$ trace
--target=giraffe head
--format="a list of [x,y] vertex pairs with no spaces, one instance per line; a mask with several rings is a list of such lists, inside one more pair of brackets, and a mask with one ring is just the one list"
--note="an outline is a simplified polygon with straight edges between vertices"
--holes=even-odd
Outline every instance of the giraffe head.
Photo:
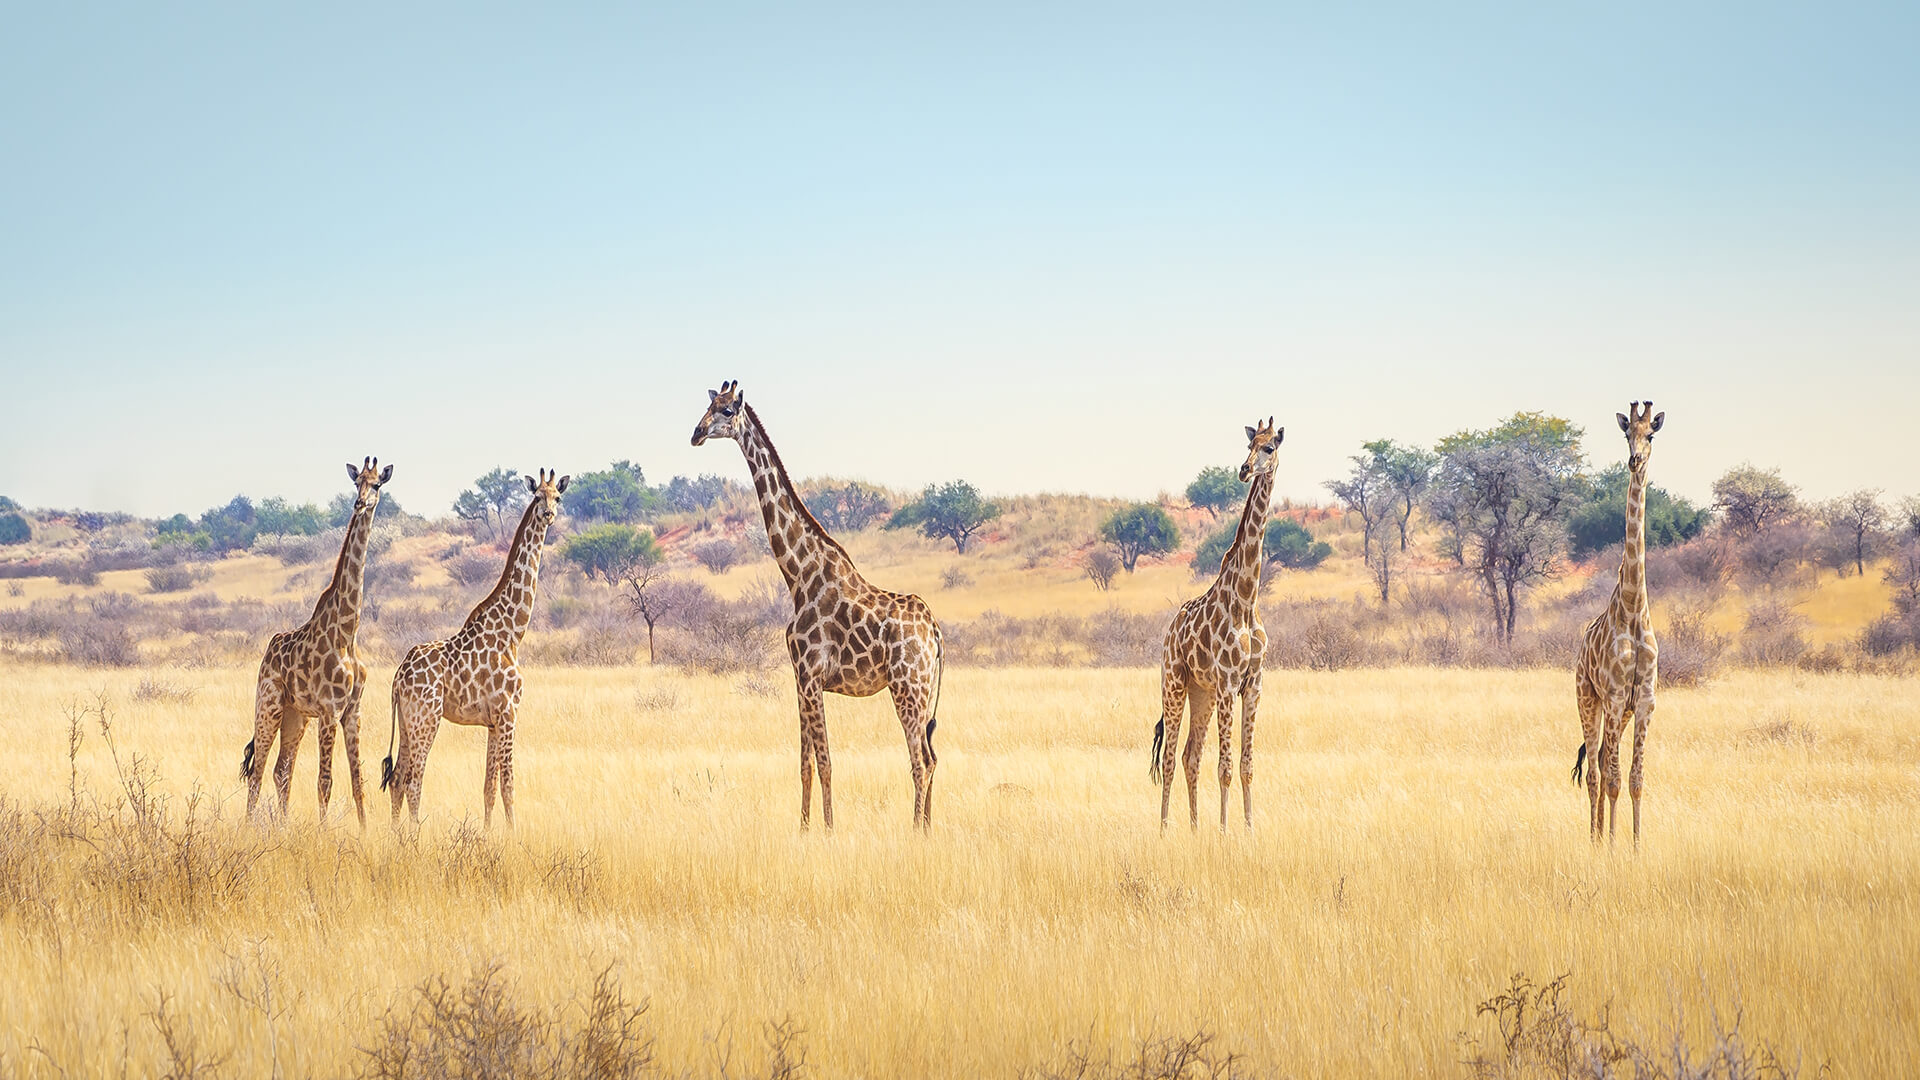
[[702,445],[709,437],[738,439],[745,429],[744,413],[745,403],[737,381],[726,381],[720,389],[709,391],[710,404],[694,430],[691,441],[694,446]]
[[1284,428],[1274,428],[1273,418],[1269,417],[1265,423],[1245,428],[1249,443],[1247,460],[1240,469],[1239,478],[1242,483],[1249,482],[1255,475],[1273,470],[1277,461],[1276,453],[1284,437]]
[[350,480],[356,485],[355,512],[377,509],[380,488],[390,480],[393,470],[391,463],[381,470],[377,457],[364,458],[362,466],[357,467],[348,462],[346,466]]
[[1631,403],[1629,414],[1616,414],[1618,423],[1627,440],[1629,452],[1628,468],[1637,471],[1646,465],[1651,453],[1651,446],[1654,434],[1660,430],[1664,420],[1664,413],[1654,414],[1651,401]]
[[529,511],[543,538],[557,517],[561,495],[568,487],[570,476],[557,476],[552,470],[540,469],[538,480],[531,476],[525,476],[532,498]]

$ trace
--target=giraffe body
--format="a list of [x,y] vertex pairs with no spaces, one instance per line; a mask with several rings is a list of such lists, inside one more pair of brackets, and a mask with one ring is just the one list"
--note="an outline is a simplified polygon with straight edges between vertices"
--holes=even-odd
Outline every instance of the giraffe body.
[[488,728],[488,748],[483,794],[484,818],[489,827],[497,788],[508,826],[513,822],[513,750],[515,726],[524,683],[517,668],[517,649],[531,621],[546,533],[557,515],[558,500],[570,478],[552,479],[543,469],[540,479],[527,478],[534,497],[518,526],[501,578],[493,591],[476,606],[459,632],[446,639],[413,646],[395,672],[391,698],[394,747],[383,764],[381,787],[391,791],[393,821],[398,824],[404,800],[417,826],[425,761],[441,721]]
[[248,817],[256,815],[267,756],[278,738],[281,747],[273,770],[280,814],[287,814],[295,759],[309,719],[319,719],[318,801],[320,817],[324,822],[332,788],[332,764],[336,721],[344,736],[350,784],[360,825],[366,824],[359,750],[359,709],[367,673],[357,651],[357,629],[363,593],[367,546],[381,488],[391,477],[392,465],[380,470],[377,459],[367,458],[361,467],[346,466],[356,486],[355,506],[331,582],[322,594],[309,621],[295,630],[276,633],[270,640],[257,675],[254,735],[245,748],[241,772],[248,784]]
[[888,591],[871,585],[858,572],[846,550],[826,532],[801,501],[761,422],[731,381],[710,394],[710,405],[691,437],[696,447],[712,436],[735,439],[750,468],[774,558],[788,585],[795,608],[785,639],[795,675],[800,721],[801,826],[809,826],[814,772],[819,773],[821,818],[826,829],[833,828],[831,764],[824,714],[824,694],[867,697],[889,689],[906,741],[914,789],[914,825],[929,828],[935,756],[932,740],[942,663],[940,629],[928,605],[919,596]]
[[1611,842],[1617,822],[1617,801],[1620,790],[1620,743],[1629,717],[1635,722],[1629,787],[1633,808],[1633,840],[1639,844],[1645,739],[1655,707],[1659,652],[1653,628],[1645,575],[1645,496],[1652,437],[1664,423],[1664,413],[1654,415],[1651,402],[1634,404],[1617,419],[1629,443],[1629,474],[1623,554],[1619,581],[1605,610],[1588,625],[1576,671],[1576,696],[1584,740],[1576,756],[1572,777],[1577,784],[1585,767],[1590,810],[1590,837],[1598,844],[1603,830]]
[[1190,711],[1184,758],[1191,824],[1198,828],[1197,791],[1200,765],[1209,719],[1218,723],[1222,829],[1226,829],[1232,777],[1231,748],[1233,702],[1238,695],[1242,710],[1240,767],[1245,821],[1251,827],[1251,789],[1254,727],[1260,699],[1266,634],[1256,611],[1262,547],[1277,451],[1285,433],[1269,421],[1261,427],[1248,427],[1249,456],[1241,471],[1241,480],[1252,480],[1241,520],[1217,578],[1206,592],[1182,605],[1168,631],[1163,652],[1162,711],[1155,733],[1150,774],[1162,788],[1161,822],[1164,829],[1169,819],[1174,759],[1183,705]]

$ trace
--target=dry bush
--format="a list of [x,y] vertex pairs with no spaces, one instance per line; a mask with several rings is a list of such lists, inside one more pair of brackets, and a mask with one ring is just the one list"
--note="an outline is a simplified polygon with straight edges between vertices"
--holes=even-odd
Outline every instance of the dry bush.
[[1658,635],[1658,679],[1661,685],[1673,687],[1697,686],[1712,678],[1717,673],[1729,643],[1728,638],[1714,630],[1710,621],[1710,604],[1676,606],[1671,611],[1665,632]]
[[1086,618],[1086,644],[1092,653],[1094,666],[1111,667],[1154,666],[1160,663],[1166,635],[1173,613],[1169,611],[1156,614],[1128,612],[1117,609],[1108,609]]
[[190,704],[194,699],[198,691],[196,687],[179,685],[163,680],[157,679],[150,674],[144,676],[131,693],[132,700],[145,703]]
[[23,597],[25,594],[25,588],[24,583],[18,580],[14,580],[8,582],[7,591],[8,596],[13,597]]
[[1375,617],[1363,604],[1341,604],[1324,600],[1269,605],[1261,614],[1269,638],[1263,664],[1269,667],[1331,671],[1367,665],[1375,661],[1375,650],[1367,632]]
[[714,574],[723,574],[741,561],[742,553],[739,545],[729,540],[717,539],[709,540],[695,546],[691,553],[697,562]]
[[1102,546],[1087,553],[1083,560],[1083,565],[1085,573],[1099,591],[1109,591],[1114,580],[1120,569],[1120,560],[1110,551]]
[[550,1013],[518,1003],[497,961],[484,965],[456,989],[441,975],[415,986],[408,1008],[390,1008],[375,1030],[371,1044],[359,1047],[368,1059],[361,1076],[374,1078],[457,1077],[469,1080],[524,1078],[631,1078],[649,1074],[653,1067],[653,1040],[643,1023],[648,1003],[633,1004],[624,997],[610,969],[601,971],[586,999]]
[[962,566],[955,565],[947,567],[943,572],[941,580],[944,588],[949,589],[957,589],[967,587],[975,584],[975,580]]
[[99,570],[87,557],[78,559],[50,560],[46,563],[44,569],[48,572],[61,584],[88,587],[96,586],[99,581]]
[[757,605],[736,603],[714,606],[701,617],[683,628],[661,636],[658,645],[658,657],[661,662],[689,670],[712,674],[728,674],[763,670],[785,651],[777,632],[767,625]]
[[1796,522],[1787,522],[1764,530],[1740,543],[1733,553],[1739,576],[1749,586],[1769,588],[1787,588],[1804,584],[1809,576],[1804,562],[1812,554],[1813,534],[1808,526]]
[[1127,1056],[1102,1055],[1096,1058],[1085,1043],[1069,1043],[1060,1060],[1042,1066],[1025,1068],[1018,1075],[1025,1080],[1223,1080],[1259,1076],[1244,1058],[1215,1048],[1215,1036],[1203,1030],[1190,1035],[1143,1039]]
[[1868,657],[1887,658],[1910,656],[1920,648],[1920,608],[1906,612],[1891,612],[1870,623],[1859,635],[1859,647]]
[[445,567],[451,579],[460,585],[471,589],[497,582],[504,570],[504,557],[488,549],[467,548],[445,562]]
[[132,667],[139,662],[138,646],[124,621],[95,614],[76,618],[60,631],[58,641],[58,655],[69,664],[93,667]]
[[679,696],[671,686],[657,686],[636,692],[634,704],[636,708],[644,712],[671,712],[679,707]]
[[189,567],[181,564],[148,568],[144,575],[151,593],[170,593],[187,591],[195,585],[210,579],[211,571],[205,568]]
[[1769,602],[1750,609],[1747,613],[1744,627],[1738,638],[1738,649],[1741,662],[1749,666],[1795,665],[1809,649],[1803,633],[1808,620],[1786,605]]
[[754,671],[747,674],[734,685],[734,692],[742,696],[757,698],[770,698],[776,696],[783,687],[782,682],[774,677],[770,672]]
[[268,534],[257,537],[251,548],[253,552],[274,557],[286,566],[308,565],[336,559],[344,543],[345,528],[333,528],[314,535],[286,534]]
[[1608,1009],[1591,1018],[1581,1018],[1568,1001],[1565,973],[1545,984],[1536,984],[1522,973],[1515,973],[1507,988],[1476,1006],[1476,1018],[1491,1022],[1496,1030],[1486,1037],[1459,1034],[1465,1064],[1474,1080],[1614,1080],[1630,1076],[1636,1080],[1787,1080],[1798,1075],[1798,1065],[1790,1066],[1769,1046],[1750,1047],[1739,1030],[1743,1015],[1737,1009],[1729,1020],[1709,1004],[1709,1044],[1701,1051],[1689,1042],[1682,1019],[1677,1014],[1661,1041],[1642,1044],[1613,1031]]
[[1819,742],[1817,732],[1787,716],[1780,719],[1750,726],[1741,733],[1739,740],[1742,745],[1749,746],[1773,745],[1810,748]]

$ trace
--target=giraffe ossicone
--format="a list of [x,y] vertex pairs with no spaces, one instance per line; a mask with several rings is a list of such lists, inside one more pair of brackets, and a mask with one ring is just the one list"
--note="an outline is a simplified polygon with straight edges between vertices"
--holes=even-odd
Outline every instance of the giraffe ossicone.
[[692,444],[699,447],[710,438],[730,438],[739,445],[749,467],[774,558],[788,586],[795,610],[785,637],[796,680],[800,726],[801,826],[808,827],[814,771],[820,774],[822,824],[832,829],[832,775],[823,699],[827,692],[862,698],[890,689],[906,743],[914,788],[914,823],[924,829],[930,826],[935,755],[932,743],[943,663],[941,631],[928,605],[919,596],[882,590],[864,581],[844,548],[820,525],[799,497],[765,429],[734,380],[709,391],[709,405],[693,431]]

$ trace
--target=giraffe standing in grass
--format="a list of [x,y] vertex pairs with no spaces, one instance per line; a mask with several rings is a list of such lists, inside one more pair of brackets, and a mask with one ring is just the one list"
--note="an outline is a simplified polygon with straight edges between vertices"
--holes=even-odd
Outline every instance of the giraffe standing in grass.
[[1285,433],[1269,419],[1264,425],[1246,428],[1248,455],[1239,472],[1241,482],[1252,481],[1240,522],[1215,582],[1204,594],[1183,604],[1169,629],[1163,654],[1162,715],[1155,728],[1150,775],[1162,788],[1161,822],[1164,830],[1169,817],[1175,746],[1179,739],[1182,705],[1190,706],[1191,714],[1184,756],[1192,827],[1198,828],[1197,785],[1204,739],[1210,715],[1218,719],[1220,751],[1218,773],[1221,795],[1221,828],[1227,828],[1231,770],[1232,703],[1237,693],[1242,703],[1240,771],[1246,824],[1252,826],[1251,790],[1254,726],[1261,693],[1262,660],[1267,639],[1256,610],[1263,540],[1278,450]]
[[1663,425],[1664,413],[1654,414],[1651,402],[1634,402],[1628,415],[1616,414],[1629,448],[1624,548],[1619,580],[1606,609],[1588,626],[1576,672],[1577,701],[1584,738],[1571,774],[1578,784],[1591,746],[1593,762],[1586,772],[1592,840],[1598,844],[1604,827],[1610,842],[1617,824],[1617,801],[1620,790],[1620,741],[1628,716],[1634,718],[1634,742],[1629,786],[1633,810],[1633,840],[1639,843],[1644,741],[1654,711],[1658,658],[1645,577],[1645,514],[1647,471],[1653,437]]
[[823,825],[832,829],[831,767],[824,716],[824,695],[828,692],[863,698],[889,688],[906,741],[914,788],[914,823],[929,828],[935,756],[932,743],[942,661],[940,628],[921,597],[878,589],[862,579],[845,549],[827,533],[802,502],[762,424],[733,381],[709,393],[710,404],[694,430],[691,443],[697,447],[713,436],[737,441],[751,470],[773,556],[789,587],[795,611],[785,637],[796,676],[800,719],[801,827],[808,826],[813,772],[819,770]]
[[287,813],[295,759],[309,718],[319,718],[318,805],[324,823],[331,792],[335,721],[343,731],[352,792],[361,827],[365,817],[359,746],[359,706],[367,675],[356,644],[369,537],[382,486],[392,478],[393,466],[380,467],[376,458],[366,458],[361,467],[346,465],[357,494],[332,581],[321,595],[311,618],[299,629],[275,634],[270,640],[257,678],[254,735],[245,747],[241,772],[248,785],[248,817],[256,814],[266,757],[278,736],[281,745],[274,771],[280,814]]
[[526,477],[532,499],[517,527],[501,578],[491,593],[474,608],[460,631],[448,639],[416,645],[407,654],[393,678],[390,753],[383,762],[381,788],[391,790],[393,820],[397,828],[404,798],[417,826],[425,761],[442,719],[489,729],[483,800],[485,824],[490,827],[497,784],[507,825],[513,826],[513,739],[523,684],[515,657],[532,617],[545,536],[557,516],[559,500],[571,478],[541,471],[539,479]]

